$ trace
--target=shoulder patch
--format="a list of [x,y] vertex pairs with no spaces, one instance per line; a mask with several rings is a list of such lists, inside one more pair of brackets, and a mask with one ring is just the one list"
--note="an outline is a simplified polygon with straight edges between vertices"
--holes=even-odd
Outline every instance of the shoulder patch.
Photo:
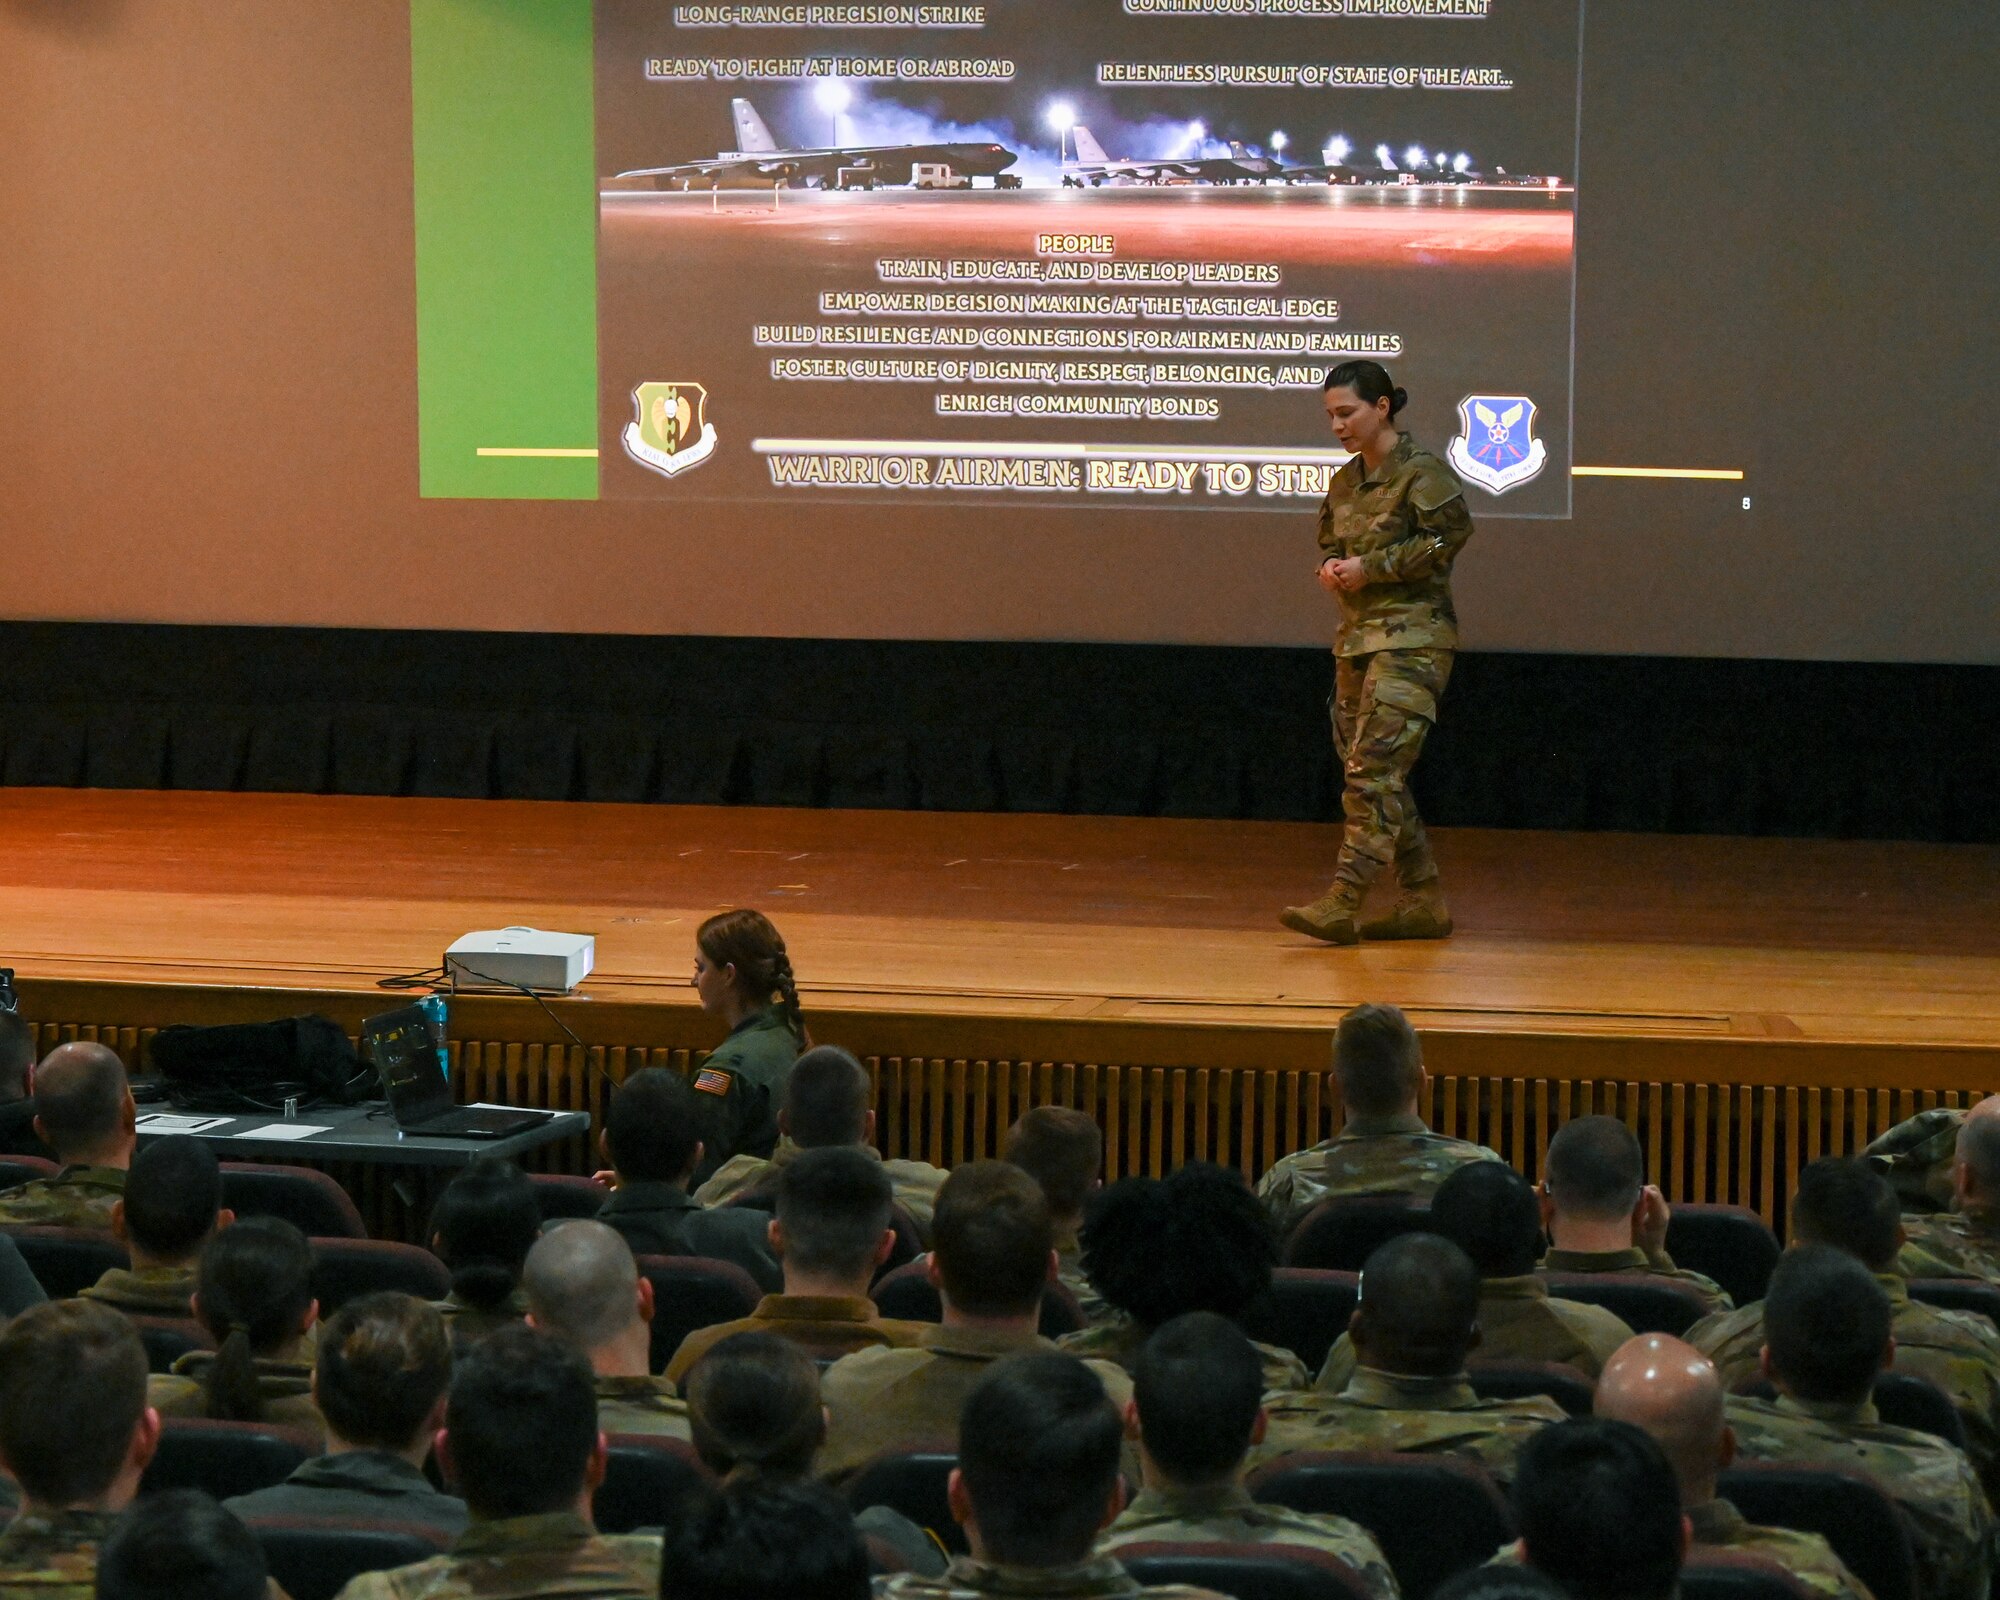
[[1427,452],[1420,452],[1411,460],[1412,475],[1409,498],[1422,511],[1433,511],[1464,494],[1463,486],[1446,464]]
[[725,1097],[729,1092],[733,1082],[731,1074],[718,1069],[705,1067],[698,1071],[692,1081],[692,1087],[698,1091]]

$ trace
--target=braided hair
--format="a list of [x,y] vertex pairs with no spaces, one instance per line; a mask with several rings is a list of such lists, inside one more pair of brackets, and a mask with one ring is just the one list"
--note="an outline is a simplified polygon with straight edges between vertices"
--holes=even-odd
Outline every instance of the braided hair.
[[797,991],[796,981],[784,940],[767,917],[755,910],[741,909],[722,912],[706,920],[697,931],[696,943],[704,959],[713,967],[734,966],[739,993],[761,1006],[776,1001],[788,1028],[801,1051],[811,1046]]

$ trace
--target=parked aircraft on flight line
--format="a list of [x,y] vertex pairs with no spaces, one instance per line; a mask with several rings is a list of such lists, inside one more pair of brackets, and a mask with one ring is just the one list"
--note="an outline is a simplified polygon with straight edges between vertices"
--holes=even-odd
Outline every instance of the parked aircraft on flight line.
[[1063,184],[1068,187],[1099,187],[1108,184],[1172,185],[1176,184],[1258,182],[1283,176],[1285,170],[1279,162],[1249,155],[1241,142],[1230,142],[1230,156],[1113,160],[1087,127],[1078,123],[1072,130],[1077,156],[1063,164]]
[[[618,173],[617,180],[652,180],[655,188],[695,189],[792,187],[853,188],[911,184],[915,166],[942,167],[965,177],[999,177],[1018,159],[1016,153],[997,143],[949,143],[781,149],[750,100],[736,97],[731,106],[738,148],[680,164]],[[1002,182],[1003,187],[1018,187],[1018,179]]]

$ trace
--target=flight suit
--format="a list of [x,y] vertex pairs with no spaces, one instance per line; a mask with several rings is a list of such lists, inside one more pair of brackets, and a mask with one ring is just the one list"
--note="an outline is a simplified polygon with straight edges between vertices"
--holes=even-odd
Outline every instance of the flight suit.
[[1434,1132],[1414,1114],[1370,1118],[1352,1117],[1335,1137],[1280,1158],[1260,1178],[1255,1192],[1271,1215],[1281,1238],[1290,1232],[1314,1205],[1325,1199],[1396,1195],[1426,1203],[1451,1172],[1474,1161],[1503,1161],[1501,1155],[1483,1146]]
[[1159,1542],[1223,1543],[1233,1545],[1267,1544],[1305,1548],[1335,1557],[1351,1569],[1374,1600],[1398,1600],[1398,1586],[1378,1542],[1363,1526],[1333,1513],[1308,1513],[1256,1502],[1239,1483],[1221,1486],[1148,1488],[1141,1491],[1098,1539],[1097,1553],[1115,1555],[1122,1545]]
[[745,1154],[768,1159],[779,1141],[776,1116],[792,1066],[801,1049],[780,1008],[773,1003],[747,1016],[697,1068],[691,1080],[707,1113],[704,1122],[704,1154],[696,1182],[705,1184],[729,1159]]
[[534,1600],[570,1596],[601,1600],[652,1600],[659,1594],[661,1543],[657,1537],[599,1535],[575,1513],[554,1513],[473,1524],[448,1554],[387,1571],[360,1574],[342,1589],[337,1600]]

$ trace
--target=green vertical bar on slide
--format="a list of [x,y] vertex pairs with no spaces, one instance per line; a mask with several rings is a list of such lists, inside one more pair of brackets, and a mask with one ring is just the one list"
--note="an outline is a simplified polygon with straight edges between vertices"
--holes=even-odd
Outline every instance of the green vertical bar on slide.
[[411,0],[420,488],[423,497],[594,499],[598,492],[597,460],[588,458],[481,456],[481,449],[593,450],[597,442],[596,217],[592,0]]

